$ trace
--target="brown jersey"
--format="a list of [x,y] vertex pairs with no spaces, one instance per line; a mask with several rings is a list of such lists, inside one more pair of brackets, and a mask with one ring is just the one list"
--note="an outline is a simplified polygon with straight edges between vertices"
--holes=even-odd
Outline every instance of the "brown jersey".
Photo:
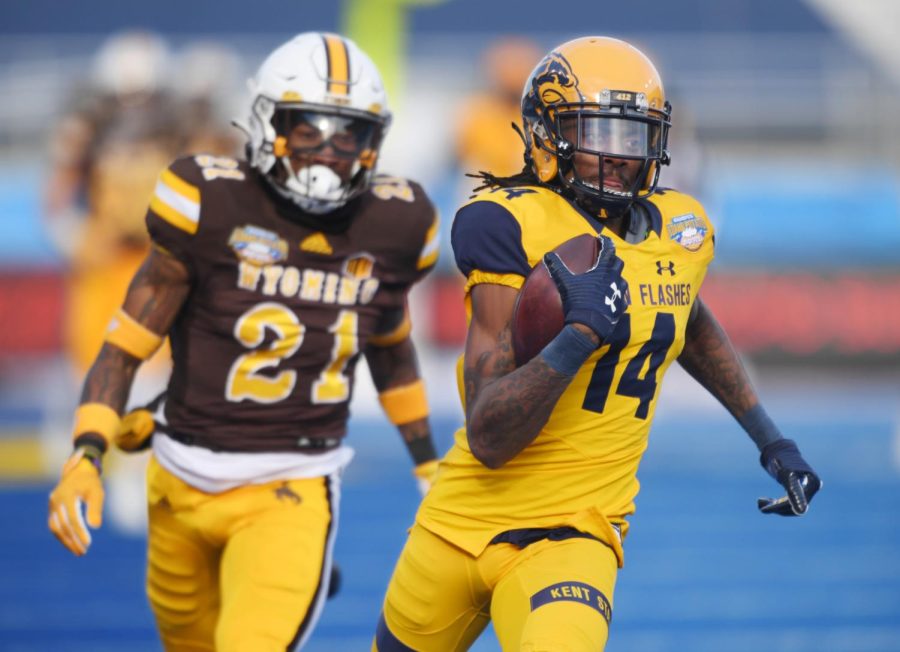
[[[353,213],[321,216],[325,230],[274,194],[259,174],[245,163],[222,157],[198,156],[179,159],[161,174],[146,220],[152,241],[189,266],[193,288],[170,332],[174,364],[166,407],[167,427],[177,434],[210,449],[228,451],[297,451],[311,441],[344,436],[356,364],[368,338],[379,332],[382,314],[404,307],[409,287],[432,268],[437,256],[438,225],[435,210],[420,186],[409,180],[379,175],[366,193],[344,209]],[[326,229],[329,218],[346,222],[345,230]]]

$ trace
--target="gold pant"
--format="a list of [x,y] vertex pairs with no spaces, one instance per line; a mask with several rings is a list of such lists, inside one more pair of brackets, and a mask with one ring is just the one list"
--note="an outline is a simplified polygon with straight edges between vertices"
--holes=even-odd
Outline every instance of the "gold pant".
[[337,518],[337,479],[331,476],[242,486],[220,494],[206,494],[182,482],[151,458],[148,470],[149,532],[147,592],[166,651],[279,652],[300,646],[310,634],[320,614],[327,595]]
[[595,652],[603,650],[606,643],[618,562],[612,549],[593,538],[572,538],[556,541],[544,539],[523,548],[507,543],[491,544],[477,559],[419,526],[414,525],[389,584],[372,651],[377,652],[453,652],[467,650],[491,619],[503,650],[507,652]]

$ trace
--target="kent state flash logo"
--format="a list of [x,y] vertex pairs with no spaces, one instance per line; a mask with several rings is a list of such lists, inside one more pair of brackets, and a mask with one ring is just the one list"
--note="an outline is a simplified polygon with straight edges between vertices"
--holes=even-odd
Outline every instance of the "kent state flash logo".
[[687,214],[675,217],[667,226],[668,236],[689,251],[697,251],[702,245],[708,230],[703,220],[692,213]]

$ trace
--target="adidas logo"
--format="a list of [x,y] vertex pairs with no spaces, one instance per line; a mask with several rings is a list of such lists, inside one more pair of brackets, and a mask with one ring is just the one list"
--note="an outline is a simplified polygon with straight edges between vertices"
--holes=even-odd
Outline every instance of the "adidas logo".
[[321,232],[317,232],[306,237],[300,244],[300,250],[325,255],[329,255],[333,253],[333,250],[330,244]]

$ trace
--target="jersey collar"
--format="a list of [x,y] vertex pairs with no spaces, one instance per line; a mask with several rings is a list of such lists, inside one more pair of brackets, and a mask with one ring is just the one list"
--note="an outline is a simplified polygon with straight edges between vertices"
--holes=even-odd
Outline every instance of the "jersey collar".
[[[649,218],[650,228],[659,237],[661,237],[662,217],[658,207],[646,198],[637,198],[630,210],[640,210]],[[605,228],[602,220],[592,215],[580,207],[574,200],[564,197],[574,210],[588,222],[598,235],[600,234]]]

